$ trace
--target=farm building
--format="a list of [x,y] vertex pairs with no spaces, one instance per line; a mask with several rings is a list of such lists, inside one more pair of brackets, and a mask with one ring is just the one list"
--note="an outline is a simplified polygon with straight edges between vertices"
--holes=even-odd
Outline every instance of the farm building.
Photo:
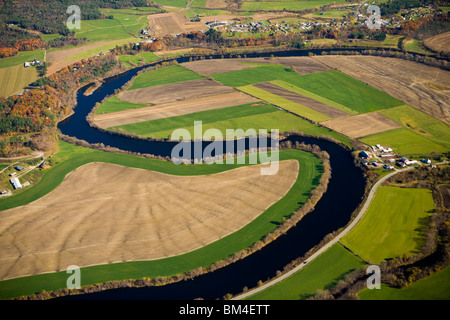
[[10,181],[12,184],[14,188],[14,189],[18,189],[22,188],[22,186],[18,178],[16,177],[14,177],[10,179]]
[[15,167],[17,168],[16,169],[19,171],[23,171],[24,169],[24,167],[20,165],[19,165]]
[[365,151],[361,151],[359,154],[360,157],[363,158],[369,158],[369,156]]

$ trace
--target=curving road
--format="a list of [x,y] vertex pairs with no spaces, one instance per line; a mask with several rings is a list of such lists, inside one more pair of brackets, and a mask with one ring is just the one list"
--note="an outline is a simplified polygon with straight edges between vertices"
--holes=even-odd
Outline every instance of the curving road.
[[[262,285],[262,286],[255,288],[233,298],[232,300],[241,300],[256,294],[288,278],[302,269],[308,264],[330,248],[355,227],[355,226],[362,218],[367,211],[379,186],[385,181],[398,173],[414,169],[415,167],[412,166],[399,170],[396,169],[395,171],[386,175],[376,182],[369,192],[369,194],[363,206],[358,214],[348,226],[338,235],[332,240],[321,248],[311,256],[304,262],[290,271],[275,279]],[[437,165],[449,163],[447,161],[443,161],[445,162],[437,163]]]

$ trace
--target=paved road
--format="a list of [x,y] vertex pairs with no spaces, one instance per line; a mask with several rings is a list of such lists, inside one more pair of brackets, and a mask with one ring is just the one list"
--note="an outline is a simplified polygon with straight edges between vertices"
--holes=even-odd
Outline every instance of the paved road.
[[[258,293],[286,279],[302,269],[327,250],[335,244],[350,231],[354,228],[356,224],[360,221],[366,212],[379,186],[385,181],[394,175],[402,172],[414,169],[416,167],[412,166],[400,170],[396,170],[388,174],[377,181],[371,189],[367,198],[362,208],[358,214],[355,218],[341,233],[311,256],[303,263],[290,271],[275,279],[261,286],[254,289],[248,291],[240,295],[233,298],[233,300],[241,300]],[[437,165],[449,163],[446,161],[437,164]]]

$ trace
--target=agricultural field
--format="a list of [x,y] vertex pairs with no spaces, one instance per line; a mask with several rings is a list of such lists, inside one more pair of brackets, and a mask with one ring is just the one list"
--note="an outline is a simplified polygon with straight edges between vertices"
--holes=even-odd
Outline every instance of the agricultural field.
[[362,267],[366,263],[339,244],[336,244],[304,268],[292,276],[281,282],[267,289],[246,299],[249,300],[304,300],[316,294],[317,290],[323,290],[335,286],[339,280],[343,278],[348,273],[355,269]]
[[293,11],[319,7],[324,5],[333,4],[337,4],[344,3],[346,0],[333,0],[335,1],[327,0],[318,0],[302,1],[288,0],[284,1],[272,0],[264,0],[260,1],[254,0],[244,0],[240,9],[242,11],[283,11],[284,9]]
[[382,284],[381,289],[379,290],[373,290],[365,289],[358,294],[361,300],[450,300],[450,289],[449,285],[450,273],[450,267],[447,267],[443,270],[441,270],[432,275],[413,283],[406,287],[399,289],[390,287]]
[[[1,238],[2,260],[0,264],[0,280],[59,271],[61,266],[70,265],[75,261],[80,267],[117,262],[155,260],[183,254],[195,250],[235,232],[255,219],[268,208],[285,196],[297,178],[299,171],[298,162],[293,159],[279,162],[279,169],[276,175],[259,175],[261,165],[243,167],[216,174],[199,176],[176,176],[112,164],[92,163],[77,168],[54,190],[26,208],[21,207],[1,212],[2,216],[9,218],[1,225],[2,235],[7,229],[9,236]],[[216,196],[219,192],[227,195],[228,202]],[[31,256],[21,254],[24,252],[34,252]],[[84,184],[86,180],[92,181],[89,187]],[[50,218],[47,213],[51,207],[52,213]],[[77,232],[71,227],[77,223]],[[268,189],[267,184],[275,187]],[[133,188],[133,184],[140,187]]]
[[155,61],[159,59],[159,56],[152,52],[144,52],[134,55],[123,55],[119,56],[119,60],[123,62],[126,66],[130,67],[142,64],[143,63],[150,63]]
[[6,97],[20,92],[25,87],[31,83],[38,79],[38,74],[36,68],[32,67],[24,68],[23,65],[18,65],[12,67],[0,68],[0,96]]
[[405,254],[413,254],[420,251],[425,241],[422,231],[428,224],[428,220],[434,207],[432,193],[429,189],[403,188],[388,186],[384,186],[377,189],[375,197],[368,210],[357,226],[341,239],[341,243],[364,260],[376,264],[386,259],[391,258]]
[[406,50],[412,52],[414,52],[422,54],[429,54],[433,52],[431,52],[425,48],[424,47],[422,41],[415,39],[405,39],[404,41],[404,45]]
[[424,43],[426,47],[436,52],[443,52],[447,54],[450,52],[450,32],[447,32],[442,34],[426,39]]
[[175,65],[155,70],[138,75],[134,80],[131,86],[126,90],[131,90],[150,87],[155,86],[168,84],[182,82],[192,80],[202,79],[204,77],[183,67],[178,65]]
[[[193,98],[186,101],[183,100],[159,104],[154,106],[140,108],[141,104],[130,104],[130,107],[139,106],[139,108],[127,109],[121,111],[95,115],[92,120],[98,126],[102,128],[117,127],[130,129],[134,128],[130,132],[148,135],[148,130],[152,130],[154,124],[148,125],[148,121],[167,118],[170,118],[203,111],[219,109],[242,104],[259,102],[254,98],[243,94],[239,92],[233,92],[221,94],[209,95],[198,98]],[[119,103],[120,106],[126,107],[128,103]]]
[[138,104],[120,100],[120,99],[115,96],[111,96],[113,97],[108,98],[104,103],[99,106],[96,111],[95,114],[101,114],[115,112],[137,108],[147,107],[147,104]]
[[151,34],[155,36],[176,35],[193,31],[205,31],[209,28],[203,23],[199,22],[190,22],[185,15],[181,12],[171,12],[167,13],[153,14],[148,16],[148,22],[150,29]]
[[389,147],[395,150],[395,152],[405,155],[426,155],[434,152],[443,153],[448,151],[448,148],[436,143],[429,139],[422,136],[407,128],[398,128],[367,136],[358,140],[369,145],[373,145],[380,144],[384,146]]
[[335,68],[377,89],[382,91],[399,100],[439,120],[450,126],[450,114],[448,106],[450,82],[447,71],[417,63],[394,58],[388,58],[365,56],[316,56],[312,58],[324,63],[330,67]]
[[[144,276],[153,277],[171,275],[195,268],[199,265],[206,266],[216,261],[227,257],[232,253],[247,247],[275,228],[274,221],[281,221],[283,216],[288,216],[306,200],[310,191],[317,182],[316,177],[321,174],[320,161],[311,154],[295,150],[280,151],[280,161],[293,159],[298,163],[299,173],[292,186],[282,199],[267,209],[254,220],[238,231],[199,249],[182,255],[151,261],[125,262],[83,268],[82,285],[108,281],[114,279],[140,278]],[[170,162],[141,158],[127,155],[104,152],[79,147],[66,143],[60,142],[60,151],[55,158],[55,166],[46,171],[39,183],[39,188],[31,188],[17,196],[13,196],[0,201],[0,208],[4,210],[20,206],[40,198],[45,195],[50,198],[58,190],[58,186],[63,187],[62,181],[68,173],[87,164],[100,162],[152,171],[179,176],[210,175],[219,173],[226,174],[246,165],[215,165],[177,166]],[[3,298],[32,293],[43,289],[50,290],[65,286],[66,272],[58,272],[30,277],[13,279],[0,282],[1,294]],[[70,179],[75,179],[78,174],[76,170],[73,174],[69,175]],[[68,240],[67,244],[75,242]],[[126,225],[122,223],[118,227]],[[121,167],[125,170],[130,169]]]

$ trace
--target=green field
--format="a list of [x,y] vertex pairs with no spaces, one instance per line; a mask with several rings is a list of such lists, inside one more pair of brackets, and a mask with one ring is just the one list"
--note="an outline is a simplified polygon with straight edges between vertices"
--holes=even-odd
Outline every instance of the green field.
[[31,61],[35,58],[38,60],[43,61],[44,57],[44,49],[39,49],[37,50],[31,51],[27,51],[19,52],[17,56],[5,58],[1,58],[0,61],[0,68],[4,68],[11,67],[19,65],[23,65],[23,63],[27,61]]
[[331,100],[325,98],[303,89],[280,80],[274,80],[276,81],[271,81],[271,83],[280,87],[301,95],[302,95],[320,102],[328,105],[351,115],[355,115],[358,114],[357,112]]
[[101,114],[120,111],[139,108],[146,107],[148,106],[145,104],[134,103],[120,100],[120,99],[115,96],[111,96],[113,97],[108,98],[105,102],[98,107],[95,113],[96,114]]
[[149,63],[157,60],[161,58],[152,52],[143,52],[135,55],[121,55],[117,57],[126,65],[130,67],[132,67],[131,63],[135,65],[139,65],[141,63]]
[[156,3],[162,6],[166,6],[182,8],[186,6],[187,2],[187,0],[153,0],[152,2]]
[[424,137],[450,150],[450,127],[442,122],[428,115],[421,111],[409,106],[406,105],[380,111],[381,113],[407,128]]
[[398,128],[367,136],[359,140],[364,143],[371,145],[380,144],[384,146],[393,148],[398,153],[405,155],[423,155],[435,152],[443,153],[448,151],[448,148],[434,142],[406,128]]
[[446,268],[430,276],[413,283],[406,287],[399,289],[389,287],[385,285],[381,285],[381,289],[377,290],[371,289],[373,290],[365,289],[358,294],[362,300],[450,300],[450,267],[446,267]]
[[26,68],[22,65],[18,65],[12,67],[4,68],[0,68],[0,96],[6,97],[19,92],[26,86],[38,79],[37,71],[35,67],[30,67]]
[[405,48],[407,51],[414,52],[422,54],[433,54],[423,46],[422,41],[415,39],[407,39],[409,40],[405,40]]
[[431,214],[430,211],[434,209],[434,204],[431,191],[427,189],[404,188],[386,186],[378,188],[374,199],[365,215],[355,228],[342,238],[341,243],[358,255],[363,259],[372,263],[378,263],[386,259],[391,258],[405,254],[414,254],[420,251],[424,241],[421,231],[428,223],[428,218]]
[[260,1],[254,0],[244,0],[242,6],[240,10],[243,11],[283,11],[284,9],[289,10],[301,10],[318,7],[331,4],[335,4],[344,3],[346,0],[310,0],[306,1],[290,0],[264,0]]
[[[200,249],[181,255],[169,258],[151,261],[118,263],[99,266],[82,268],[82,285],[125,279],[139,279],[143,277],[149,277],[168,276],[184,272],[201,266],[205,267],[234,253],[248,247],[265,235],[274,230],[284,217],[288,217],[308,199],[310,192],[318,183],[318,178],[323,171],[320,160],[312,154],[297,150],[284,150],[279,153],[280,160],[294,159],[299,161],[300,172],[294,184],[285,196],[250,223],[238,231]],[[24,205],[43,196],[58,186],[67,174],[82,165],[91,162],[105,162],[177,175],[200,175],[217,173],[246,165],[233,164],[191,165],[192,166],[176,165],[171,162],[141,158],[124,154],[118,154],[83,148],[66,143],[60,142],[61,151],[54,156],[56,164],[43,175],[41,180],[33,187],[17,195],[0,200],[0,210]],[[67,274],[64,272],[60,272],[2,281],[0,283],[0,300],[26,294],[30,294],[44,290],[53,290],[66,287]]]
[[350,139],[338,133],[317,125],[284,111],[279,110],[272,106],[265,105],[265,106],[252,107],[249,105],[242,105],[194,113],[186,115],[155,120],[136,123],[111,128],[114,130],[123,131],[146,137],[168,138],[176,128],[184,128],[188,130],[193,137],[193,125],[194,121],[202,121],[203,131],[213,128],[220,130],[225,137],[226,129],[242,129],[245,131],[249,129],[267,129],[270,133],[270,129],[279,129],[280,132],[287,132],[292,130],[296,130],[310,135],[329,136],[334,138],[348,145],[350,144]]
[[237,89],[255,97],[262,100],[274,105],[282,108],[296,114],[313,121],[318,122],[326,121],[331,119],[330,117],[323,114],[300,104],[291,101],[275,94],[273,94],[265,90],[249,85],[248,86],[238,87]]
[[363,261],[339,244],[335,244],[307,266],[287,279],[265,290],[248,298],[247,300],[303,300],[315,294],[317,290],[324,290],[335,286],[339,280],[343,278],[347,273],[364,265]]
[[238,87],[268,81],[281,80],[305,90],[315,95],[335,102],[358,113],[364,113],[402,105],[404,105],[404,103],[378,90],[339,71],[335,70],[304,75],[300,75],[288,68],[278,65],[271,65],[269,66],[263,66],[231,72],[214,75],[213,78],[222,84],[234,87]]
[[196,80],[204,77],[179,65],[172,65],[172,66],[150,71],[139,75],[135,78],[131,86],[126,90],[130,90],[143,88],[161,85],[182,82],[192,80]]

